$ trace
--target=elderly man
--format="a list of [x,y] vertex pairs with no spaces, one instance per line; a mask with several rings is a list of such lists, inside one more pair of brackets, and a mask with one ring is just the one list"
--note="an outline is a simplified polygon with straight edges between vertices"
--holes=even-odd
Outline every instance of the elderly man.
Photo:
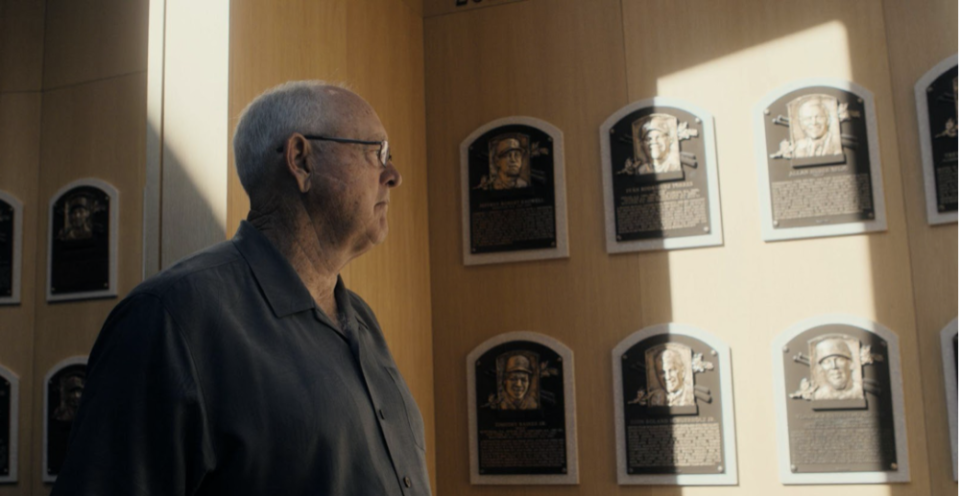
[[90,356],[87,385],[73,429],[69,452],[52,495],[426,495],[430,493],[424,450],[424,435],[421,415],[392,358],[373,312],[357,295],[347,290],[338,274],[349,262],[385,239],[390,190],[402,181],[390,158],[386,131],[371,106],[349,90],[314,82],[294,82],[271,89],[252,102],[243,113],[233,139],[239,177],[251,200],[251,211],[233,238],[189,258],[138,286],[109,316]]

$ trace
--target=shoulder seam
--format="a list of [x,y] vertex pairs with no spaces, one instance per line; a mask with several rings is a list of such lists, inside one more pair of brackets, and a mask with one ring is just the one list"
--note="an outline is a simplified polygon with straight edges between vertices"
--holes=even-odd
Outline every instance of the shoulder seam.
[[[161,288],[153,289],[145,289],[138,293],[130,296],[146,295],[150,295],[163,300],[169,290],[183,279],[189,276],[218,268],[222,266],[235,263],[239,261],[247,262],[242,256],[229,260],[223,261],[214,265],[195,269],[179,275],[175,278],[162,284]],[[165,304],[164,308],[166,312]]]

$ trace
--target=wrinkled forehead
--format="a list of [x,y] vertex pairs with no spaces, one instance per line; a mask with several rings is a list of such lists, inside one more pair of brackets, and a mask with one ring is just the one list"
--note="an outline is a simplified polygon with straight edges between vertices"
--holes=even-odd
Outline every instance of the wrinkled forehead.
[[329,110],[331,117],[329,121],[331,128],[330,133],[342,137],[367,140],[387,140],[386,131],[374,109],[360,96],[346,89],[331,87],[323,90],[323,97],[326,108]]

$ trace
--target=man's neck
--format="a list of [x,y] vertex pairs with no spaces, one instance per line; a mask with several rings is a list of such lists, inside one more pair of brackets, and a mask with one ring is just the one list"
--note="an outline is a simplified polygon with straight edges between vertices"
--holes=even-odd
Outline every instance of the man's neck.
[[292,205],[283,205],[278,202],[266,202],[251,208],[247,220],[262,233],[289,262],[317,304],[335,325],[339,326],[338,310],[334,292],[340,271],[353,257],[346,246],[339,246],[327,237],[321,236],[321,228],[316,227],[299,203]]

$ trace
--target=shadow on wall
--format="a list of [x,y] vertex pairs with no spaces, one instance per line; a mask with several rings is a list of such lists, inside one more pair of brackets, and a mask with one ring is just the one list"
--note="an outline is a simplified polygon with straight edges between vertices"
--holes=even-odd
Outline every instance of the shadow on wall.
[[[148,143],[154,142],[163,143],[158,162],[162,164],[157,172],[147,171],[146,196],[156,198],[154,206],[145,205],[145,212],[158,212],[152,220],[145,215],[145,232],[152,226],[159,234],[156,246],[145,246],[145,250],[156,250],[161,269],[167,268],[184,258],[215,244],[231,238],[234,233],[225,233],[225,219],[217,215],[211,196],[215,194],[205,190],[195,177],[190,165],[193,160],[189,155],[179,151],[176,146],[160,139],[161,135],[153,125],[148,125]],[[156,193],[151,196],[150,189],[155,188]],[[151,180],[157,181],[151,185]]]

